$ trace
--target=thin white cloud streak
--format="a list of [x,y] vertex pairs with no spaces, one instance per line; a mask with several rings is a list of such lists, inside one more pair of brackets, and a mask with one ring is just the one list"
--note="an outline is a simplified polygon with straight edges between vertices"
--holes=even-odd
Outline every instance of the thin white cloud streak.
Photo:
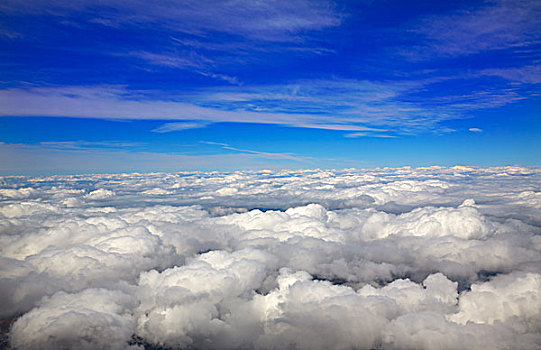
[[[541,196],[533,190],[541,184],[540,169],[515,167],[435,167],[421,168],[272,171],[222,173],[202,172],[0,178],[0,249],[3,268],[0,272],[1,311],[3,319],[14,321],[8,336],[14,349],[54,349],[59,347],[101,349],[129,349],[142,345],[173,348],[268,349],[371,349],[450,349],[455,348],[532,349],[541,346],[541,248],[539,244]],[[264,211],[255,208],[276,208]]]
[[352,133],[344,135],[345,137],[350,138],[366,137],[385,138],[395,138],[397,137],[393,135],[379,134],[371,134],[360,132],[358,133]]
[[153,132],[162,133],[166,133],[176,131],[191,129],[202,128],[207,126],[207,124],[203,123],[180,122],[179,122],[175,123],[166,123],[152,130]]
[[166,54],[160,54],[143,51],[144,52],[133,52],[128,54],[127,56],[139,58],[148,62],[154,65],[177,68],[182,68],[186,69],[193,68],[203,68],[212,63],[212,61],[200,55],[196,55],[195,53],[191,52],[187,57],[183,57],[178,55]]
[[238,78],[233,76],[212,72],[214,64],[212,60],[205,57],[192,51],[182,54],[177,53],[173,54],[167,53],[155,53],[144,51],[139,52],[132,52],[121,56],[135,57],[146,61],[152,65],[165,67],[189,70],[198,74],[215,79],[222,80],[234,85],[242,85]]
[[222,149],[230,150],[242,153],[254,154],[270,159],[284,159],[297,161],[306,162],[307,158],[300,157],[291,155],[291,154],[280,153],[264,152],[252,150],[245,149],[241,149],[234,147],[230,146],[229,144],[212,142],[204,141],[206,142],[200,142],[205,144],[221,146]]
[[204,71],[197,72],[204,76],[205,76],[220,80],[225,81],[233,85],[237,85],[242,86],[243,84],[237,77],[224,74],[210,72]]
[[45,142],[40,142],[40,146],[44,148],[53,149],[79,150],[92,149],[120,149],[131,148],[141,146],[145,144],[134,142],[106,141],[97,142],[97,141],[92,142],[90,141],[59,141],[55,142],[51,141]]
[[337,130],[371,130],[371,128],[352,124],[360,121],[351,118],[297,113],[269,113],[240,110],[231,111],[199,106],[191,103],[150,99],[146,99],[136,96],[126,97],[127,90],[117,87],[70,87],[66,88],[34,88],[29,90],[17,89],[7,89],[0,91],[0,116],[46,116],[114,119],[148,119],[171,120],[198,120],[208,122],[236,122],[285,125],[295,127]]

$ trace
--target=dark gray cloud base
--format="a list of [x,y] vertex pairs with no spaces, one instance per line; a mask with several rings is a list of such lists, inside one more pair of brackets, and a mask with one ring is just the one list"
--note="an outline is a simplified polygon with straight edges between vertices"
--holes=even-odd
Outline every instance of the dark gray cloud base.
[[210,349],[451,349],[461,348],[528,349],[541,348],[541,170],[532,168],[508,167],[492,168],[434,167],[365,170],[314,170],[219,173],[131,174],[0,178],[0,315],[12,349],[110,349],[135,348]]

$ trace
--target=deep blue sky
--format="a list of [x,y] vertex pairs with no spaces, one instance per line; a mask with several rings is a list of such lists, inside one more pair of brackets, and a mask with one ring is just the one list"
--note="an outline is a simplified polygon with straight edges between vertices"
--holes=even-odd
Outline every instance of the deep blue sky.
[[4,0],[0,5],[0,174],[42,174],[91,172],[260,169],[265,168],[365,167],[415,165],[541,165],[541,130],[539,84],[541,80],[541,2],[537,1],[252,1],[172,1]]

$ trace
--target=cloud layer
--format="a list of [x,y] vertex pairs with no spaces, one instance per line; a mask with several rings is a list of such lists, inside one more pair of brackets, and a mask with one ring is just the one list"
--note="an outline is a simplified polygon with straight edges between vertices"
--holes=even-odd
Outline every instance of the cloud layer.
[[106,348],[283,349],[452,349],[456,348],[529,349],[541,347],[541,193],[541,172],[537,169],[514,167],[488,168],[422,168],[273,171],[223,173],[207,172],[0,178],[1,319],[9,325],[9,345],[15,349]]

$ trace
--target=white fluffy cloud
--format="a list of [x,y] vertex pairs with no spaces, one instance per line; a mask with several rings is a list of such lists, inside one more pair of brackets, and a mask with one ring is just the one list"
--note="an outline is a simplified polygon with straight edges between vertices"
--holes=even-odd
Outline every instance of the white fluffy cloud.
[[56,176],[44,178],[6,177],[0,178],[0,315],[10,326],[8,337],[14,349],[51,348],[124,348],[135,347],[261,349],[291,348],[304,349],[401,349],[508,348],[532,349],[541,346],[541,171],[516,167],[492,168],[432,167],[365,170],[310,170],[269,172],[142,174]]
[[36,308],[19,318],[13,327],[11,334],[11,342],[14,349],[108,349],[115,348],[122,349],[131,347],[127,344],[135,330],[135,323],[131,311],[136,305],[135,298],[122,292],[103,289],[86,289],[85,291],[75,294],[67,294],[63,292],[59,292],[48,298],[44,298]]

